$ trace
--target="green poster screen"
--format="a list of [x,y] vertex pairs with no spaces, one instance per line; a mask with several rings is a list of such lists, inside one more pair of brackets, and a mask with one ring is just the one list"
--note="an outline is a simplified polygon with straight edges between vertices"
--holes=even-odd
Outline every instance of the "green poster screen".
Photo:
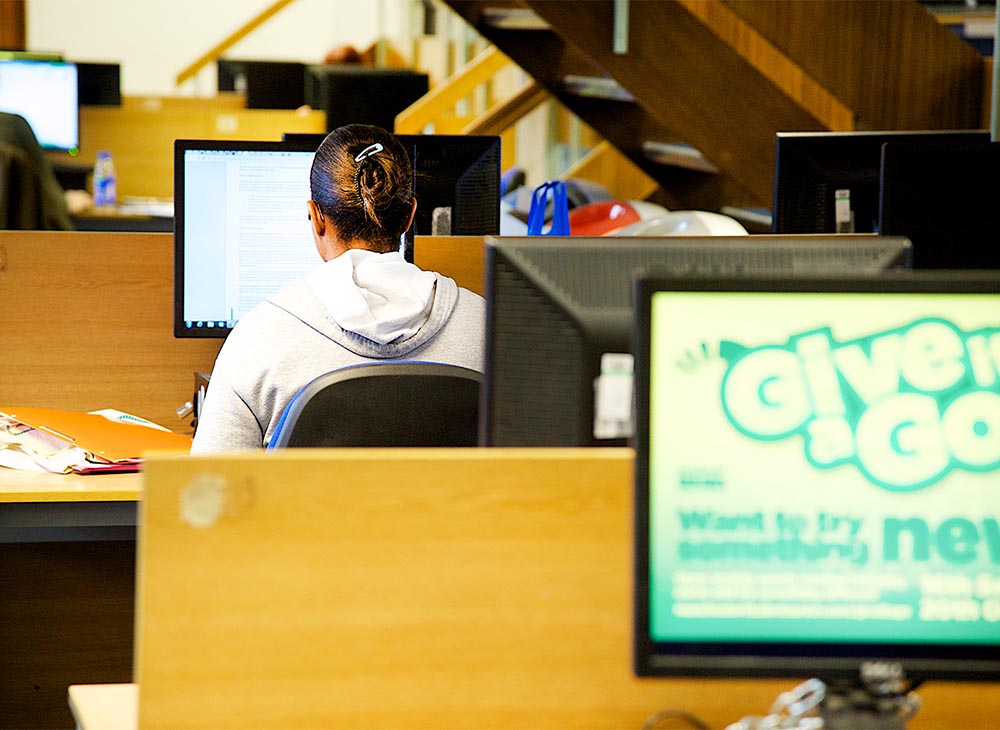
[[657,642],[714,641],[1000,644],[1000,310],[991,296],[966,294],[658,292],[652,296],[650,369],[650,637]]

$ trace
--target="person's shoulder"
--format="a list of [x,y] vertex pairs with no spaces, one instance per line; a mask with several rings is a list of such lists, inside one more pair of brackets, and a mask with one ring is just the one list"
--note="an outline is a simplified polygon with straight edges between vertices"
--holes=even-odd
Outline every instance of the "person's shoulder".
[[464,287],[458,287],[459,299],[460,302],[469,304],[470,306],[475,305],[482,307],[485,307],[485,300],[483,296]]

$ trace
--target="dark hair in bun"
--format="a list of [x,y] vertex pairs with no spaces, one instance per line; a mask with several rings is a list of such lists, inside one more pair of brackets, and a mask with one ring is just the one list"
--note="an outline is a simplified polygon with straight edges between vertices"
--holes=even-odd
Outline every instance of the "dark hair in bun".
[[412,166],[405,150],[393,134],[377,126],[354,124],[337,128],[327,135],[315,154],[310,175],[311,196],[325,218],[334,228],[344,243],[381,252],[390,252],[398,247],[400,238],[408,226],[413,203],[412,181],[413,175]]

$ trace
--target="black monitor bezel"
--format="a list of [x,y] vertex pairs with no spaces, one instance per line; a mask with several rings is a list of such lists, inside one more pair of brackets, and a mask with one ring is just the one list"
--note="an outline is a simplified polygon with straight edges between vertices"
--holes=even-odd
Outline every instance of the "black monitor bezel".
[[[323,133],[285,133],[280,141],[248,141],[234,140],[180,139],[174,142],[174,199],[175,203],[174,230],[174,337],[223,338],[231,331],[232,327],[190,328],[183,326],[183,289],[184,245],[183,238],[185,219],[183,206],[184,184],[184,153],[189,150],[207,149],[214,150],[282,150],[315,152],[327,135]],[[496,202],[492,207],[494,213],[492,228],[476,233],[465,232],[455,235],[499,235],[500,222],[499,187],[501,137],[497,135],[397,135],[410,155],[414,146],[419,147],[421,143],[446,145],[451,142],[462,144],[474,143],[482,149],[480,156],[490,151],[496,151],[498,195]],[[406,260],[412,263],[414,259],[414,234],[412,226],[403,237],[401,249]],[[420,204],[420,177],[415,168],[414,189]]]
[[[881,154],[882,145],[889,142],[925,142],[952,143],[989,142],[989,130],[895,130],[883,131],[859,130],[847,132],[816,131],[810,132],[778,132],[775,137],[774,182],[772,193],[772,229],[775,234],[836,233],[832,219],[825,227],[816,222],[808,226],[800,222],[801,211],[816,201],[813,192],[822,178],[826,181],[833,177],[850,178],[855,185],[863,184],[872,196],[861,201],[861,208],[871,215],[870,223],[855,219],[855,233],[877,232]],[[829,213],[832,203],[825,201],[825,212]]]
[[650,612],[649,475],[650,440],[649,394],[650,390],[650,324],[652,296],[658,291],[747,292],[892,292],[926,294],[982,293],[1000,295],[1000,272],[972,271],[922,271],[894,270],[868,276],[771,277],[755,276],[742,279],[664,276],[653,270],[635,280],[636,308],[634,336],[636,418],[634,488],[633,597],[633,672],[640,677],[786,677],[817,676],[827,681],[852,682],[857,679],[861,665],[871,662],[890,662],[901,665],[911,680],[1000,680],[1000,653],[997,646],[937,645],[891,644],[856,643],[746,642],[735,652],[733,641],[679,642],[657,646],[649,637]]
[[[570,260],[574,250],[608,248],[608,255],[628,247],[652,250],[686,248],[700,252],[724,250],[730,253],[767,250],[772,253],[782,251],[792,254],[823,251],[836,245],[862,249],[871,246],[886,258],[880,267],[909,268],[912,252],[910,242],[902,237],[877,236],[873,234],[828,234],[794,235],[769,234],[758,236],[515,236],[487,237],[485,282],[487,330],[485,374],[482,390],[480,441],[482,446],[543,446],[552,447],[627,446],[628,437],[598,439],[586,435],[580,422],[559,429],[559,433],[540,434],[540,428],[521,428],[520,424],[529,415],[524,410],[499,416],[496,403],[504,399],[497,381],[510,375],[509,367],[499,377],[495,360],[513,357],[496,344],[506,333],[495,324],[507,318],[497,313],[498,272],[499,267],[511,266],[532,283],[533,293],[576,330],[583,356],[589,358],[583,380],[575,384],[576,397],[584,400],[579,413],[584,421],[592,418],[593,379],[600,373],[596,352],[630,353],[634,311],[631,306],[579,307],[547,279],[551,272],[538,272],[517,262],[524,250],[540,247],[556,250],[567,249],[566,258]],[[531,370],[531,386],[553,373],[552,359],[557,354],[552,353],[539,365],[533,360],[523,367]],[[553,411],[556,399],[547,391],[530,402],[530,416]],[[628,278],[623,284],[626,300],[632,295]],[[528,380],[527,372],[518,371],[522,382]],[[539,398],[549,398],[549,403],[537,403]],[[529,328],[519,327],[518,336]],[[551,341],[538,344],[550,348]]]
[[1000,142],[942,142],[933,138],[925,141],[895,141],[884,143],[881,150],[879,201],[879,228],[885,235],[907,235],[914,243],[914,269],[1000,269],[1000,248],[995,227],[995,207],[1000,179]]

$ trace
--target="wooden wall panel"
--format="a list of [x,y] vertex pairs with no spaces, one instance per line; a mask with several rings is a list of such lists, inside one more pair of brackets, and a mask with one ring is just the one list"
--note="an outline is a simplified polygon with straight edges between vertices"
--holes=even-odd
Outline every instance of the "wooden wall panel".
[[[659,710],[688,711],[714,729],[767,711],[778,694],[804,679],[639,679],[632,672],[632,451],[628,449],[305,449],[241,455],[153,456],[147,465],[139,535],[136,667],[141,728],[160,728],[399,728],[524,728],[639,728]],[[912,730],[984,730],[997,728],[1000,684],[928,682],[919,689],[925,707],[906,726]],[[676,715],[648,725],[664,729],[690,726]]]
[[230,95],[202,99],[170,99],[148,98],[124,101],[122,107],[81,106],[79,155],[75,157],[55,153],[50,156],[53,161],[92,166],[99,150],[110,150],[114,156],[120,197],[131,196],[169,198],[173,197],[173,145],[175,139],[217,139],[280,140],[283,132],[321,133],[326,131],[326,115],[320,111],[243,109],[241,98]]
[[987,67],[982,56],[934,18],[918,0],[880,0],[876,2],[856,2],[852,0],[811,0],[807,3],[787,0],[724,0],[728,8],[797,62],[804,70],[855,111],[857,129],[957,129],[980,128],[984,100],[982,79]]
[[26,45],[26,11],[25,0],[1,0],[0,5],[0,48],[11,50],[24,50]]

